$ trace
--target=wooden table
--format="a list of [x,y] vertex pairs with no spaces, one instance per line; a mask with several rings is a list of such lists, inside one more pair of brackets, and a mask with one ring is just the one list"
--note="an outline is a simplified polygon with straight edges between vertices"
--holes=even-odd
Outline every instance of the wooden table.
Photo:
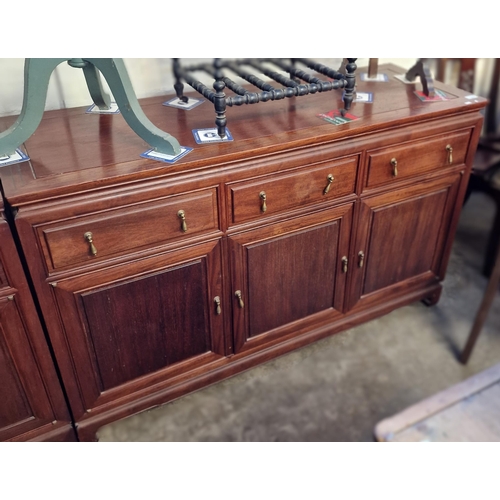
[[500,364],[497,365],[416,404],[395,415],[380,422],[375,428],[375,438],[379,441],[410,442],[426,441],[441,442],[485,442],[500,441]]

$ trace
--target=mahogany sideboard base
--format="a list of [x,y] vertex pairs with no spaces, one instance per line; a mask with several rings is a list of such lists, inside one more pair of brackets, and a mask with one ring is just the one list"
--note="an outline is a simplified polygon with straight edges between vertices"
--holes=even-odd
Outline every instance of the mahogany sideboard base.
[[7,441],[20,442],[74,442],[79,440],[72,425],[65,425],[60,427],[43,429],[41,427],[38,432],[22,434],[15,437]]
[[117,409],[88,418],[77,423],[78,436],[80,441],[98,441],[97,433],[99,429],[105,425],[138,413],[143,411],[150,410],[179,398],[186,394],[202,389],[264,363],[320,340],[370,321],[385,315],[396,309],[427,298],[439,295],[442,287],[439,283],[415,291],[403,297],[397,298],[380,306],[358,313],[335,324],[326,324],[319,328],[293,336],[274,345],[264,350],[253,352],[243,356],[236,355],[229,359],[223,364],[219,364],[212,369],[193,378],[154,393],[135,398]]
[[[415,94],[416,85],[405,85],[395,77],[405,71],[389,64],[379,69],[389,76],[389,82],[359,82],[357,91],[372,92],[373,103],[353,103],[350,113],[357,118],[336,126],[317,116],[342,107],[341,96],[314,94],[305,99],[278,100],[261,107],[232,108],[230,128],[234,141],[196,145],[192,130],[214,127],[210,106],[198,106],[193,113],[163,105],[164,96],[142,100],[141,105],[150,120],[167,129],[192,151],[171,166],[139,156],[147,148],[119,115],[90,116],[81,109],[50,111],[25,146],[31,161],[0,169],[3,194],[41,317],[26,309],[25,316],[46,329],[48,346],[38,354],[49,370],[38,377],[54,390],[39,401],[42,418],[31,426],[43,429],[48,422],[74,424],[78,439],[92,441],[101,426],[168,402],[325,337],[353,327],[420,299],[432,306],[439,298],[483,122],[481,111],[487,101],[437,81],[434,86],[448,95],[447,101],[423,102]],[[22,393],[12,375],[12,397],[6,412],[8,425],[29,416]],[[7,311],[13,310],[12,289],[6,287],[0,296]],[[61,418],[46,419],[55,412],[49,395],[62,401]],[[8,429],[7,440],[28,432],[21,422],[18,433]],[[16,365],[28,382],[30,372],[21,361]],[[14,319],[4,316],[6,332]],[[72,434],[56,434],[51,437],[63,440]]]

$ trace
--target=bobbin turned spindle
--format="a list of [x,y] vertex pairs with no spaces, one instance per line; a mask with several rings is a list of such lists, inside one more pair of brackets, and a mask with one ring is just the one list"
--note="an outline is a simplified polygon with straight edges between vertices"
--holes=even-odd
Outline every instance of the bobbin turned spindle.
[[[173,59],[173,68],[175,80],[174,86],[178,98],[184,102],[188,102],[188,98],[183,94],[185,82],[214,104],[216,117],[215,122],[220,138],[226,137],[226,108],[231,107],[303,96],[338,89],[345,90],[344,99],[344,106],[340,113],[344,116],[351,107],[354,95],[355,83],[356,58],[346,59],[338,71],[309,59],[253,59],[225,60],[218,58],[211,64],[202,64],[182,67],[178,59]],[[251,91],[233,81],[224,73],[224,69],[228,70],[255,86],[259,91]],[[203,72],[214,78],[213,91],[194,77],[195,70]],[[298,67],[298,63],[329,79],[322,79]],[[253,73],[252,70],[269,77],[271,81],[264,81]],[[226,88],[234,92],[235,96],[226,96],[224,91]],[[272,68],[273,66],[288,73],[288,77]],[[279,87],[274,86],[273,81],[279,83]]]

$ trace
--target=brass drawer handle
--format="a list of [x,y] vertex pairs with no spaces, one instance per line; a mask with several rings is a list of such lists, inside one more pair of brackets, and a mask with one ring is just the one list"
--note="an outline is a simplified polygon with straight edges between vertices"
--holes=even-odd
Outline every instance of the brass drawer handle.
[[363,251],[360,251],[358,254],[358,267],[361,268],[363,267],[364,263],[365,255]]
[[177,214],[177,215],[181,220],[181,229],[183,232],[187,232],[187,227],[186,216],[184,210],[179,210]]
[[331,174],[330,173],[327,177],[327,184],[323,191],[323,194],[326,195],[329,191],[332,183],[334,179],[334,176]]
[[343,258],[342,256],[342,271],[343,273],[347,273],[348,267],[348,259],[345,255]]
[[261,191],[259,194],[259,196],[262,201],[261,206],[261,210],[262,212],[266,212],[267,208],[267,202],[266,204],[267,198],[265,191]]
[[221,300],[219,296],[217,296],[214,298],[214,302],[216,306],[216,314],[219,315],[221,314]]
[[397,177],[398,174],[397,165],[398,162],[397,162],[396,158],[392,158],[390,161],[392,168],[392,173],[393,177]]
[[238,300],[238,304],[240,308],[244,308],[244,303],[242,299],[242,294],[240,290],[238,290],[235,292],[235,296],[236,296]]
[[448,144],[447,146],[446,144],[446,150],[448,153],[448,163],[451,164],[452,164],[453,160],[453,155],[452,157],[453,150],[452,146]]
[[90,251],[93,256],[97,255],[97,250],[93,242],[93,236],[92,232],[87,232],[83,235],[87,242],[88,242]]

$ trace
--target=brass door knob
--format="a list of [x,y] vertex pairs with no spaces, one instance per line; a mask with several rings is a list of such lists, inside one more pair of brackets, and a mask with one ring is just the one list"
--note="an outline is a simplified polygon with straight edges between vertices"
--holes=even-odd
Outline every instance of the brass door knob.
[[447,146],[446,144],[446,150],[448,153],[448,163],[451,164],[453,163],[453,155],[452,157],[453,150],[452,146],[448,144]]
[[361,268],[363,267],[364,263],[365,255],[363,251],[360,251],[358,254],[358,267]]
[[345,255],[343,258],[342,256],[342,271],[343,273],[347,273],[348,269],[348,259]]
[[242,292],[239,290],[238,289],[235,293],[235,295],[238,300],[238,304],[240,308],[244,308],[244,303],[242,299]]
[[219,315],[221,314],[221,300],[219,296],[217,296],[214,298],[214,302],[216,306],[216,314]]

